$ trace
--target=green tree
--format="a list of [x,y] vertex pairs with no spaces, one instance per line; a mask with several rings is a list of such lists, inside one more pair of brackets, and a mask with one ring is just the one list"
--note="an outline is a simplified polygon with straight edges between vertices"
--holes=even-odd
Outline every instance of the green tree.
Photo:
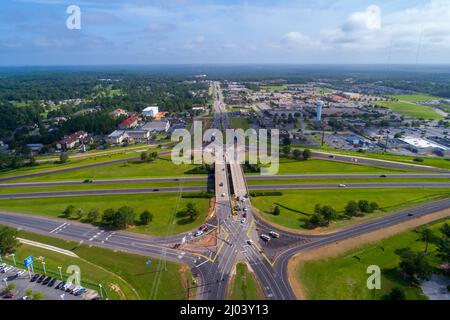
[[372,212],[371,209],[369,202],[366,200],[359,200],[358,205],[359,210],[364,213],[368,213]]
[[337,213],[335,209],[330,206],[323,206],[320,212],[327,223],[328,224],[332,221],[337,219]]
[[404,300],[407,298],[403,289],[399,287],[395,287],[391,289],[390,293],[386,295],[385,299],[388,300]]
[[370,205],[370,212],[374,212],[378,210],[379,210],[379,206],[377,202],[371,202]]
[[444,235],[445,236],[448,238],[450,238],[450,225],[447,223],[445,223],[440,230]]
[[307,160],[311,158],[312,154],[311,150],[307,149],[304,149],[302,155],[304,160]]
[[186,213],[190,218],[191,220],[195,220],[199,214],[197,209],[194,203],[190,202],[186,204]]
[[75,211],[75,218],[77,219],[81,219],[83,216],[83,209],[81,208],[77,208]]
[[291,152],[291,147],[290,145],[286,145],[284,146],[283,147],[283,154],[285,157],[289,157],[289,156]]
[[65,218],[69,218],[73,216],[75,214],[76,208],[74,205],[70,205],[68,206],[67,206],[65,210],[63,212],[62,216]]
[[301,160],[302,158],[302,152],[298,149],[294,149],[292,155],[293,153],[293,157],[297,160]]
[[149,155],[147,151],[143,151],[142,153],[141,151],[140,157],[141,161],[146,162],[148,161]]
[[432,271],[432,267],[426,258],[425,253],[421,252],[415,252],[408,248],[404,248],[402,249],[398,249],[394,252],[400,257],[400,261],[399,266],[402,272],[407,276],[417,282],[417,280],[429,280]]
[[60,157],[59,157],[61,165],[62,164],[67,163],[69,159],[69,155],[66,153],[61,153]]
[[153,219],[153,215],[147,210],[145,210],[145,211],[141,213],[140,218],[140,224],[143,225],[148,225]]
[[311,229],[316,228],[320,226],[327,226],[327,222],[326,221],[321,214],[313,214],[310,218],[307,224],[307,227]]
[[344,209],[346,215],[349,216],[354,216],[359,212],[359,208],[357,203],[354,201],[349,201]]
[[272,214],[278,216],[280,214],[280,210],[279,206],[275,206],[273,210]]
[[18,230],[5,226],[1,227],[0,228],[0,255],[3,255],[10,254],[14,253],[19,246],[20,246],[20,242],[17,240]]
[[8,293],[12,292],[16,287],[17,286],[13,283],[9,283],[5,289],[5,292]]
[[35,300],[43,300],[45,296],[44,295],[42,292],[37,292],[33,294],[32,299]]
[[89,211],[87,215],[87,221],[91,223],[96,222],[100,216],[100,214],[99,210],[95,209],[93,209]]

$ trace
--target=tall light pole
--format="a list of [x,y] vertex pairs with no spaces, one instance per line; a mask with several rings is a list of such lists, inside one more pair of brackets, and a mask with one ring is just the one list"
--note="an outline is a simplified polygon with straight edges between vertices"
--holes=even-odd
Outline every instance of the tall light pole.
[[16,267],[16,263],[15,254],[14,253],[12,255],[14,264]]
[[46,272],[45,263],[46,262],[42,261],[43,271],[46,276]]
[[103,298],[102,289],[102,284],[99,284],[100,298],[104,299]]
[[61,281],[62,279],[62,270],[61,272],[62,268],[61,266],[58,266],[60,277]]

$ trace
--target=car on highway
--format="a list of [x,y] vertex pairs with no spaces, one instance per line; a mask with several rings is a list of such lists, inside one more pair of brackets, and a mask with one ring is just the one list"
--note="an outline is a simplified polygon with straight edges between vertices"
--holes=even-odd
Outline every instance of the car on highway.
[[86,179],[82,182],[85,183],[93,183],[93,180],[91,179]]
[[388,176],[384,174],[383,174],[379,176],[382,178],[386,178]]
[[329,158],[334,159],[336,157],[334,155],[330,155]]
[[279,238],[280,236],[277,232],[273,231],[271,231],[269,232],[270,236],[272,236],[274,238]]
[[408,216],[411,217],[415,215],[413,213],[409,213]]
[[344,184],[339,184],[338,186],[341,188],[345,188],[347,186]]
[[264,234],[262,234],[261,233],[260,238],[266,242],[270,241],[270,237]]
[[195,237],[199,237],[199,236],[203,235],[204,232],[202,230],[198,230],[194,235]]
[[160,189],[153,189],[154,192],[156,192],[160,191]]

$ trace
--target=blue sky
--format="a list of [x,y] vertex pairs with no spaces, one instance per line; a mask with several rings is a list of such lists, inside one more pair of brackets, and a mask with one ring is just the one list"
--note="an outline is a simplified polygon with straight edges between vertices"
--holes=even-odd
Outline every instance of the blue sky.
[[[450,63],[450,1],[433,0],[320,0],[316,1],[290,0],[267,1],[263,0],[81,0],[0,0],[0,65],[70,65],[97,64],[242,63],[421,63]],[[68,16],[66,10],[69,5],[78,5],[81,10],[81,30],[67,30],[66,23]],[[376,16],[367,14],[368,7],[374,5],[380,9],[378,22],[373,22]]]

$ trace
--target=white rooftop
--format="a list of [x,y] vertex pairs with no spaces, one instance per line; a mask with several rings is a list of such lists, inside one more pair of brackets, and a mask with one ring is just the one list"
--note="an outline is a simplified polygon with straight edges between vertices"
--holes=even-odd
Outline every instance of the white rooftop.
[[440,149],[445,151],[449,149],[444,146],[431,142],[422,138],[408,136],[406,137],[400,138],[400,140],[415,147],[424,149],[429,148],[433,148]]

